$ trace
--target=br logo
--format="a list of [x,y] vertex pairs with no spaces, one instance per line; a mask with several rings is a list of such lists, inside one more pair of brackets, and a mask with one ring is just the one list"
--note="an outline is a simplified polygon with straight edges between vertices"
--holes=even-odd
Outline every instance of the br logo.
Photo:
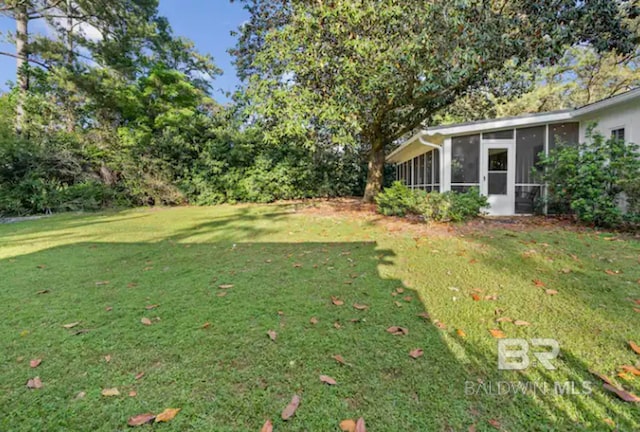
[[[498,339],[498,366],[499,370],[525,370],[531,365],[530,352],[534,356],[543,367],[549,370],[556,370],[555,366],[550,362],[558,356],[560,349],[558,342],[553,339],[533,339],[529,340],[513,338],[514,339]],[[530,347],[541,347],[545,349],[531,350]]]

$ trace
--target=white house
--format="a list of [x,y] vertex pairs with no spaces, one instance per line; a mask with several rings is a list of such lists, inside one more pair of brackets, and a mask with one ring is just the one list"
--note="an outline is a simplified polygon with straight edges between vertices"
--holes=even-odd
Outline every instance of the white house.
[[640,143],[640,88],[580,108],[427,128],[422,130],[402,144],[386,158],[388,162],[396,165],[396,178],[412,188],[430,191],[463,191],[474,186],[479,187],[482,194],[487,196],[491,206],[488,212],[492,215],[513,215],[533,213],[535,200],[543,193],[542,185],[536,182],[531,173],[541,151],[547,153],[559,143],[572,144],[585,141],[588,126],[597,122],[596,130],[606,136],[616,136],[628,142]]

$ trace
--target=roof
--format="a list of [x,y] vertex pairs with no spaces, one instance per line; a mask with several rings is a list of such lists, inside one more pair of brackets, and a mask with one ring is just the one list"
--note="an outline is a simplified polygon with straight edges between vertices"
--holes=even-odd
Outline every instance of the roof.
[[506,129],[523,126],[531,126],[575,120],[581,117],[609,107],[621,104],[640,98],[640,87],[578,108],[508,117],[447,125],[430,127],[425,128],[407,140],[400,146],[387,156],[387,161],[392,163],[406,160],[407,153],[418,155],[425,152],[424,146],[435,149],[441,145],[445,137],[456,135],[463,135],[494,130]]

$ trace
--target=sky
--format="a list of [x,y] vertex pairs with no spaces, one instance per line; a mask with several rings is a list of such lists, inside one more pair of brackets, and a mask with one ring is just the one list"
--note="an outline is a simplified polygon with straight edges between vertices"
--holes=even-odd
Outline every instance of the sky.
[[[225,51],[235,45],[235,38],[230,35],[231,31],[236,29],[249,18],[239,2],[232,3],[228,0],[160,0],[160,14],[168,18],[175,34],[186,37],[194,41],[198,50],[202,53],[208,53],[212,55],[217,66],[224,71],[223,75],[216,78],[214,82],[212,96],[222,103],[229,101],[223,93],[233,91],[239,83],[235,70],[232,64],[232,57]],[[15,81],[15,59],[0,55],[0,90],[8,90],[7,81]],[[4,16],[0,16],[0,31],[3,35],[8,31],[13,31],[15,25],[14,21]],[[46,32],[44,24],[36,21],[30,30],[34,32]],[[15,48],[10,44],[0,43],[0,51],[15,53]]]

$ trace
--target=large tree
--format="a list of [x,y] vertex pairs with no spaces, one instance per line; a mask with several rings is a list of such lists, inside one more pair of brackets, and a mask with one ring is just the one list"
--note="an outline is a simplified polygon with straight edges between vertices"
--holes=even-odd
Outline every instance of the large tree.
[[243,0],[252,17],[240,30],[239,44],[234,51],[241,75],[247,81],[247,97],[251,112],[265,123],[268,138],[274,141],[305,137],[310,144],[327,141],[340,145],[359,144],[367,147],[369,168],[365,199],[371,201],[381,188],[386,149],[472,89],[487,85],[493,75],[509,67],[527,64],[546,65],[560,59],[567,45],[586,42],[598,51],[613,50],[628,52],[634,47],[633,33],[624,24],[625,15],[636,13],[631,1],[615,0],[539,0],[442,0],[420,1],[371,0]]

